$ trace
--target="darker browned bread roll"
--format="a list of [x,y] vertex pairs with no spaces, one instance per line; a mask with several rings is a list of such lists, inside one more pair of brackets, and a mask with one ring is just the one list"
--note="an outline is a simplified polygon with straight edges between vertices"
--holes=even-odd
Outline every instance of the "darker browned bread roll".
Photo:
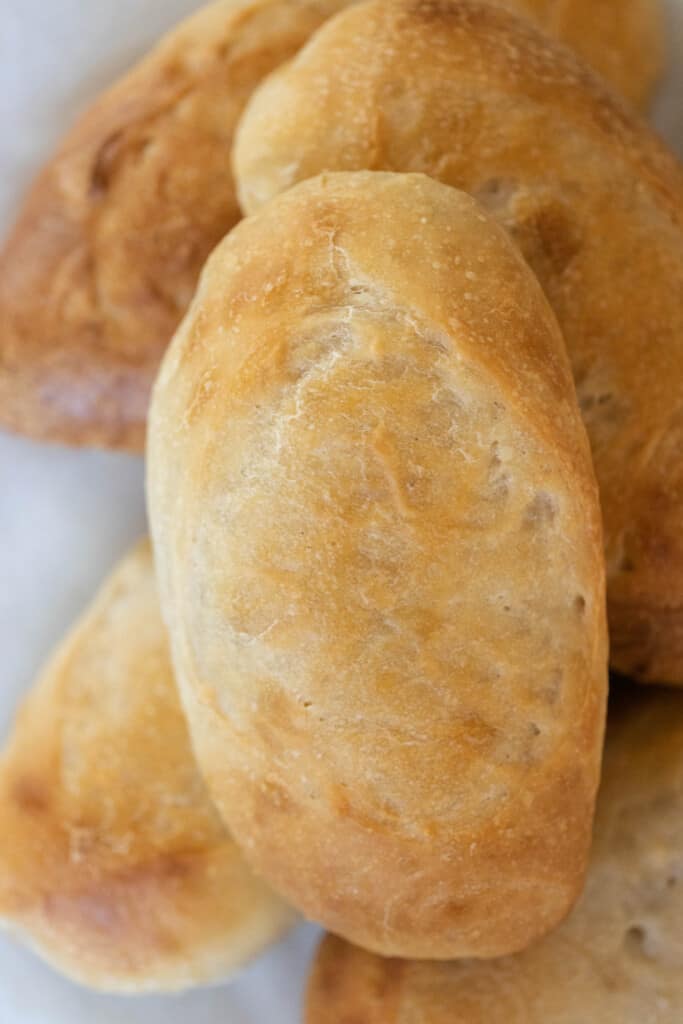
[[16,224],[0,256],[0,425],[41,439],[135,450],[143,449],[149,391],[165,347],[189,303],[206,256],[240,216],[228,163],[234,128],[248,96],[264,75],[289,57],[344,0],[218,0],[170,32],[144,60],[96,101],[77,123],[30,190]]

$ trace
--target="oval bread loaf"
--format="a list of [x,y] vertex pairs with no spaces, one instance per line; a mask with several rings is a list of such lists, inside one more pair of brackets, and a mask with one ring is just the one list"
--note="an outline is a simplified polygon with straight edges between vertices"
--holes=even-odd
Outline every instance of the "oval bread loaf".
[[195,302],[169,350],[155,388],[150,418],[148,494],[162,598],[196,753],[216,804],[255,868],[308,916],[378,952],[433,957],[492,956],[523,947],[561,920],[581,889],[599,769],[606,677],[603,562],[596,486],[561,336],[540,288],[507,236],[472,199],[423,176],[362,174],[322,176],[287,193],[231,232],[207,263]]
[[598,803],[593,850],[586,889],[578,905],[560,929],[522,954],[486,963],[471,961],[440,964],[379,958],[329,936],[318,952],[309,986],[306,1024],[404,1024],[604,1024],[680,1024],[683,1012],[683,943],[680,926],[683,904],[683,700],[679,694],[652,691],[643,699],[617,711],[608,727],[603,777]]
[[23,937],[60,971],[88,986],[119,992],[173,990],[226,977],[277,938],[293,920],[293,914],[263,883],[254,878],[211,803],[195,763],[170,664],[167,637],[161,620],[149,545],[139,546],[121,563],[50,663],[23,707],[0,763],[0,922]]
[[423,172],[478,197],[514,237],[541,282],[563,330],[591,443],[604,517],[612,664],[620,671],[648,680],[683,683],[683,430],[683,174],[675,158],[566,51],[509,13],[469,0],[373,0],[343,12],[322,28],[292,63],[269,78],[252,97],[236,138],[235,169],[243,205],[249,211],[295,182],[327,170],[376,169]]

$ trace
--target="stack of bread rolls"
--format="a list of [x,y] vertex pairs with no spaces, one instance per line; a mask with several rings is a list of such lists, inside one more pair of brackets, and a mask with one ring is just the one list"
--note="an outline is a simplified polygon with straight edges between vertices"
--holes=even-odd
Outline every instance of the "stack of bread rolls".
[[93,987],[123,991],[172,990],[224,977],[277,938],[299,913],[329,929],[310,978],[307,1024],[536,1022],[675,1023],[683,1017],[683,934],[675,927],[682,898],[683,697],[614,678],[601,783],[608,666],[640,683],[683,684],[683,170],[641,118],[662,66],[660,13],[655,0],[541,2],[476,0],[220,0],[183,24],[83,116],[32,188],[0,258],[0,420],[42,440],[140,450],[145,439],[152,548],[143,544],[124,561],[42,674],[0,761],[0,918],[65,973]]

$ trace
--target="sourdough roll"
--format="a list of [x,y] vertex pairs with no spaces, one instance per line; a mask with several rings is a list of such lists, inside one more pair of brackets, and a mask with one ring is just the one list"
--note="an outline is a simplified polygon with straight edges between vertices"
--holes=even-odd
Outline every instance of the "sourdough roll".
[[524,947],[563,918],[582,886],[599,766],[606,678],[603,566],[596,486],[560,333],[541,290],[508,237],[472,199],[422,176],[361,173],[324,176],[295,188],[237,227],[209,259],[194,304],[170,347],[154,392],[150,421],[148,493],[162,598],[194,748],[216,804],[253,866],[307,916],[377,952],[425,957],[494,956]]
[[59,970],[87,986],[119,992],[174,990],[226,977],[277,938],[293,920],[293,914],[248,868],[213,807],[195,763],[171,668],[166,634],[161,620],[149,545],[140,545],[121,563],[45,670],[24,705],[0,762],[0,920]]
[[149,391],[163,351],[190,302],[201,268],[210,251],[240,217],[228,162],[236,122],[250,93],[263,76],[291,56],[328,15],[343,6],[345,0],[218,0],[173,29],[137,66],[105,92],[76,123],[28,193],[13,231],[0,254],[0,425],[41,439],[136,450],[143,449]]
[[683,172],[674,157],[567,51],[507,12],[470,0],[371,0],[339,14],[318,32],[293,62],[265,81],[248,105],[237,137],[234,161],[243,207],[253,211],[274,194],[324,170],[420,171],[476,196],[512,234],[542,284],[563,331],[590,440],[603,509],[613,667],[643,679],[683,684],[683,414],[681,402],[683,371]]
[[571,916],[557,931],[522,954],[487,963],[472,961],[440,963],[383,959],[327,936],[317,955],[309,985],[306,1024],[514,1024],[679,1024],[683,1016],[683,939],[680,926],[683,907],[683,699],[679,693],[654,691],[618,711],[608,728],[603,775],[595,823],[594,848],[585,892]]

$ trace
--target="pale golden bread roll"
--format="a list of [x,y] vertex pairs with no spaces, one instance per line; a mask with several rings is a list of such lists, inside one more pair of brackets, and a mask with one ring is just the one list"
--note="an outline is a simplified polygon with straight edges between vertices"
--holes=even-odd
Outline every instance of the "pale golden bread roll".
[[292,912],[252,875],[218,817],[196,768],[170,665],[166,634],[161,621],[149,546],[136,548],[113,573],[89,610],[50,663],[22,709],[0,764],[0,919],[58,969],[88,986],[122,992],[177,989],[224,977],[277,938],[292,920]]
[[424,172],[477,196],[511,232],[542,284],[562,326],[592,447],[604,518],[612,665],[641,679],[683,683],[683,258],[683,174],[675,158],[570,55],[527,24],[492,6],[462,0],[377,0],[351,8],[326,24],[288,67],[276,73],[255,92],[236,139],[235,167],[243,204],[250,211],[284,188],[324,170],[380,169]]
[[683,855],[683,698],[677,693],[651,692],[610,721],[596,821],[594,849],[585,894],[567,921],[554,933],[522,954],[487,963],[472,961],[444,964],[381,959],[328,936],[318,952],[309,986],[306,1024],[525,1024],[679,1024],[683,1017]]
[[193,293],[200,270],[209,252],[240,217],[229,167],[229,156],[235,124],[251,91],[265,74],[290,57],[327,15],[345,5],[342,0],[219,0],[174,29],[144,60],[96,101],[77,123],[31,189],[0,258],[0,424],[41,439],[138,450],[143,448],[149,390],[162,354]]
[[506,235],[472,199],[423,176],[361,173],[323,177],[299,186],[238,226],[208,260],[197,296],[162,365],[152,401],[148,447],[148,493],[162,599],[195,750],[217,806],[256,869],[308,916],[376,951],[422,956],[495,955],[524,946],[559,922],[582,887],[599,766],[606,676],[603,563],[596,487],[561,336],[539,286]]

